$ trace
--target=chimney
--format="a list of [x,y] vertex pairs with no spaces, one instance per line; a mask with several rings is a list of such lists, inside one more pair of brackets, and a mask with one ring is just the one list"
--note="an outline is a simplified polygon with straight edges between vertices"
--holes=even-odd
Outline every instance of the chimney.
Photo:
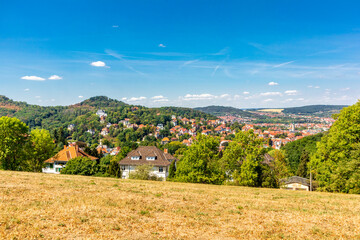
[[164,150],[164,153],[168,153],[168,149],[166,147]]

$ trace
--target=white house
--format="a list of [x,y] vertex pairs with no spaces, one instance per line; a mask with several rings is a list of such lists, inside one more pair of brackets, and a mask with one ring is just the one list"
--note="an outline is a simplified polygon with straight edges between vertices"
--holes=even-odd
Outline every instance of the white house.
[[103,117],[107,117],[107,115],[104,110],[99,109],[96,113],[96,116],[97,114],[100,118]]
[[85,132],[91,133],[89,134],[94,135],[95,133],[95,131],[91,129],[89,129]]
[[75,124],[72,124],[68,125],[68,129],[67,127],[68,131],[73,131],[75,128]]
[[78,157],[86,157],[91,159],[92,160],[97,160],[97,158],[89,155],[79,148],[78,145],[74,145],[76,146],[64,146],[64,148],[53,157],[45,161],[46,165],[45,166],[42,170],[43,173],[47,173],[60,174],[62,168],[64,168],[68,161],[73,158]]
[[128,153],[126,157],[119,161],[122,171],[122,178],[128,178],[131,172],[136,171],[136,167],[142,165],[148,165],[153,166],[151,174],[160,177],[162,177],[165,181],[168,176],[169,172],[169,168],[172,161],[178,160],[166,151],[164,152],[154,146],[141,146],[136,149]]

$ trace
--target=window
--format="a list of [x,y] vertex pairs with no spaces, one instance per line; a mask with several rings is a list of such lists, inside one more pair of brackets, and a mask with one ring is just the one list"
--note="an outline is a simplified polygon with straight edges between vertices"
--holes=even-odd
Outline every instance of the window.
[[122,165],[121,168],[123,171],[127,168],[126,167],[125,165]]
[[154,156],[150,156],[145,158],[147,159],[145,160],[155,160],[157,158]]
[[159,172],[163,172],[163,167],[159,167]]
[[60,172],[61,170],[61,168],[56,168],[56,172]]
[[132,155],[131,160],[139,160],[140,158],[140,156],[133,156]]

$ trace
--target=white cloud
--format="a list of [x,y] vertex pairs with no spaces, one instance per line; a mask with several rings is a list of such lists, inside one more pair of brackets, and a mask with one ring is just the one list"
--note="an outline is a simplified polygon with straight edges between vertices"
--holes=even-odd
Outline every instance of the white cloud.
[[270,102],[274,100],[272,99],[268,99],[264,100],[264,102]]
[[31,89],[28,88],[24,89],[25,92],[30,91],[30,90]]
[[217,65],[214,69],[211,76],[213,77],[217,71],[219,69],[220,65]]
[[155,96],[151,98],[153,101],[154,102],[168,102],[169,101],[168,98],[161,95],[157,96]]
[[166,98],[164,96],[160,95],[159,96],[155,96],[150,99],[156,99],[154,100],[158,99],[161,99]]
[[250,94],[250,92],[244,91],[243,94],[246,95]]
[[187,94],[183,97],[180,97],[181,99],[186,101],[199,100],[204,100],[221,99],[225,99],[225,98],[229,99],[232,97],[228,94],[223,94],[218,96],[210,94],[204,93],[206,94]]
[[84,98],[84,96],[80,96],[82,95],[79,96],[77,97],[81,99]]
[[288,98],[290,99],[286,99],[285,102],[299,101],[303,101],[306,99],[302,98],[298,98],[296,99]]
[[238,100],[242,97],[241,96],[237,94],[235,95],[234,96],[234,100]]
[[40,98],[42,97],[40,96],[35,96],[35,98],[39,99]]
[[63,78],[57,75],[53,75],[51,76],[47,79],[52,80],[60,80]]
[[158,47],[160,47],[165,48],[166,46],[165,45],[161,43],[161,44],[158,45]]
[[274,82],[269,82],[268,85],[273,86],[280,85],[278,83]]
[[105,62],[99,61],[95,61],[97,62],[93,62],[89,65],[93,66],[98,67],[106,67],[106,66]]
[[347,91],[351,89],[348,87],[346,88],[342,88],[341,91]]
[[276,68],[281,67],[285,65],[293,63],[295,61],[288,61],[290,62],[286,62],[273,66],[273,68]]
[[222,99],[225,98],[230,98],[230,95],[228,94],[223,94],[218,97]]
[[45,79],[41,77],[35,76],[24,76],[20,78],[24,80],[39,81],[45,81]]
[[111,26],[114,28],[118,28],[120,26],[116,25]]
[[183,100],[189,101],[194,100],[210,100],[215,98],[217,96],[215,96],[211,94],[186,94],[183,98]]
[[298,93],[298,91],[296,90],[288,90],[284,92],[286,95],[297,95]]
[[317,89],[321,87],[318,86],[313,87]]
[[145,97],[141,96],[139,97],[132,97],[128,99],[127,98],[123,98],[122,100],[130,102],[140,101],[148,99]]
[[283,95],[279,92],[263,92],[265,93],[260,93],[260,96],[281,96]]
[[55,102],[55,99],[52,99],[49,101],[54,102]]
[[185,67],[185,66],[201,61],[199,59],[195,59],[195,60],[186,61],[183,65],[180,66],[180,68]]

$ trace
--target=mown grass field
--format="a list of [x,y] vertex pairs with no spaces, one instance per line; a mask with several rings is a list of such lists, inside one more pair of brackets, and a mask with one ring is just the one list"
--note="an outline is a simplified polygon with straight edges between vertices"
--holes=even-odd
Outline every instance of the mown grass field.
[[360,239],[360,196],[311,192],[297,192],[275,189],[263,189],[229,186],[221,186],[164,182],[158,182],[75,176],[4,171],[0,171],[0,239],[146,239],[309,239]]

